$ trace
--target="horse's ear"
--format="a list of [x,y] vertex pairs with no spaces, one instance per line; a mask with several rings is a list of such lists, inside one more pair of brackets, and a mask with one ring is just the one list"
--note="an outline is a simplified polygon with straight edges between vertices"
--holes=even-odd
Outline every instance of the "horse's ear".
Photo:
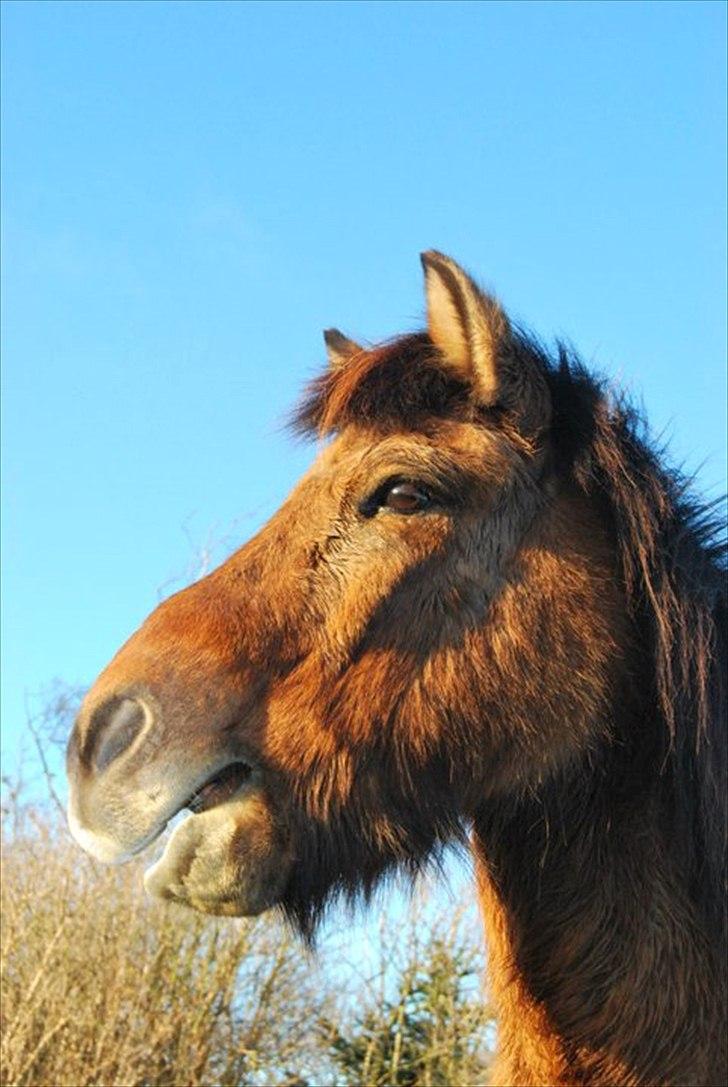
[[348,338],[337,329],[327,329],[323,333],[331,369],[336,370],[344,366],[353,355],[360,352],[362,348],[356,343]]
[[544,380],[527,360],[519,360],[515,351],[509,320],[496,299],[480,290],[467,273],[452,259],[431,249],[421,255],[424,270],[429,336],[441,353],[444,365],[460,380],[471,386],[475,400],[482,406],[502,406],[510,409],[524,431],[537,430],[548,421],[549,403]]
[[478,401],[484,405],[496,404],[499,398],[498,356],[500,347],[508,335],[509,325],[506,315],[496,300],[482,292],[462,268],[450,258],[431,249],[421,255],[424,272],[429,335],[442,354],[444,362],[460,380],[472,386]]

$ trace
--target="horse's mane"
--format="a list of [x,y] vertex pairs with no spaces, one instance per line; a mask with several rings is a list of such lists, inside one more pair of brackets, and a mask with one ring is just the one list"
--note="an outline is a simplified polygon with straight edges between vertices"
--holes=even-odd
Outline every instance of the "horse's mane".
[[[691,494],[691,481],[667,463],[664,451],[651,441],[643,415],[623,396],[614,394],[605,382],[590,374],[572,351],[560,344],[552,355],[530,333],[515,332],[512,349],[530,358],[542,371],[550,389],[553,406],[551,438],[557,472],[604,501],[612,519],[628,603],[649,660],[649,709],[662,751],[660,772],[672,809],[672,845],[689,873],[692,895],[705,914],[716,937],[721,933],[726,881],[726,677],[728,650],[726,643],[726,549],[720,510]],[[466,388],[444,372],[429,336],[419,332],[355,354],[343,368],[327,370],[311,383],[291,422],[294,430],[307,435],[332,433],[348,424],[412,427],[428,417],[472,417]]]
[[662,752],[661,772],[672,811],[672,848],[689,873],[691,894],[703,911],[717,940],[725,940],[727,739],[726,734],[728,647],[726,643],[727,594],[725,522],[721,516],[722,502],[703,502],[691,492],[692,480],[668,465],[664,450],[651,441],[644,416],[622,395],[613,394],[605,383],[592,377],[573,354],[560,345],[556,363],[546,360],[540,347],[532,344],[541,356],[553,398],[555,447],[583,491],[600,494],[606,499],[613,523],[627,599],[649,662],[649,708]]

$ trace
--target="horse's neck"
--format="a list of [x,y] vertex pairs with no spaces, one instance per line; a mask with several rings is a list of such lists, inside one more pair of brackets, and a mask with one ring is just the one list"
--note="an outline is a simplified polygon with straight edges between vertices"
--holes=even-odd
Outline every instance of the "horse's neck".
[[660,828],[659,804],[653,799],[608,806],[595,797],[589,805],[544,806],[534,800],[505,815],[494,809],[481,811],[474,823],[474,848],[488,947],[490,983],[499,1012],[499,1054],[492,1083],[512,1085],[718,1083],[723,1045],[715,1005],[715,965]]

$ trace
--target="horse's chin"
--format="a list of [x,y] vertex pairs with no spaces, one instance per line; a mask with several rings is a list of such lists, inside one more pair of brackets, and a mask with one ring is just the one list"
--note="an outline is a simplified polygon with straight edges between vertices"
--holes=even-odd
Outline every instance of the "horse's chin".
[[145,888],[152,897],[174,902],[207,914],[226,916],[255,916],[280,901],[290,870],[290,856],[276,831],[275,823],[262,790],[249,785],[225,802],[196,814],[189,814],[174,830],[160,859],[147,870],[144,877]]

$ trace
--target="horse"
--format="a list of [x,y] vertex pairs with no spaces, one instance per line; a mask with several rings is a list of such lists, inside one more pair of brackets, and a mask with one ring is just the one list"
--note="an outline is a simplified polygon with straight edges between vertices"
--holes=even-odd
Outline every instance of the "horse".
[[397,870],[414,876],[454,843],[472,850],[489,959],[489,984],[500,1015],[494,1084],[716,1084],[728,1082],[725,1039],[725,552],[714,507],[701,503],[651,442],[642,416],[561,343],[551,352],[448,256],[430,250],[423,255],[427,328],[366,349],[332,328],[325,333],[329,365],[311,384],[291,421],[296,431],[321,439],[314,464],[266,526],[212,573],[161,603],[107,666],[86,695],[68,746],[69,823],[78,843],[102,862],[120,863],[146,848],[184,808],[189,811],[144,879],[150,894],[211,914],[239,917],[278,907],[308,941],[331,900],[366,901],[382,878]]

